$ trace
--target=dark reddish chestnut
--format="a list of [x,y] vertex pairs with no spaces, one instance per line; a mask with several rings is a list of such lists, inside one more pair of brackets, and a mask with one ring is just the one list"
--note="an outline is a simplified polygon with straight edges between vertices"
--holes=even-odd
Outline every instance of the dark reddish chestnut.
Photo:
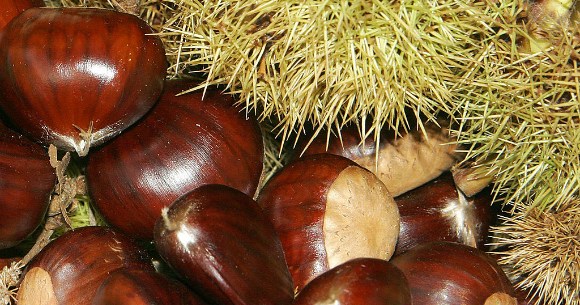
[[28,8],[44,6],[44,2],[41,0],[0,0],[0,31],[15,17]]
[[177,273],[182,275],[195,291],[213,303],[224,305],[245,305],[264,304],[279,305],[290,304],[293,299],[293,287],[291,277],[285,263],[283,250],[279,239],[272,225],[267,219],[258,205],[251,197],[235,189],[221,185],[204,185],[186,194],[171,205],[165,215],[157,222],[155,230],[155,244],[160,255]]
[[397,196],[407,191],[415,188],[435,178],[445,171],[449,169],[457,162],[459,155],[456,149],[458,145],[452,144],[453,140],[446,129],[428,121],[425,125],[425,130],[415,129],[397,135],[393,130],[385,129],[381,131],[378,146],[373,137],[367,137],[364,142],[357,127],[353,125],[349,125],[341,130],[340,137],[332,135],[327,139],[326,134],[315,137],[309,145],[306,141],[298,146],[298,152],[307,155],[322,153],[326,152],[343,156],[352,160],[376,174],[383,182],[393,196]]
[[412,305],[409,287],[405,276],[397,267],[385,260],[370,258],[358,258],[346,262],[327,271],[314,279],[303,288],[294,301],[293,305],[310,305],[314,304],[351,305],[357,304],[372,305]]
[[27,267],[27,272],[23,281],[29,276],[37,279],[28,281],[20,286],[18,294],[19,304],[24,305],[37,305],[35,297],[39,291],[43,291],[50,295],[54,295],[59,304],[76,305],[90,305],[97,290],[110,273],[122,268],[130,268],[148,270],[155,270],[146,252],[142,249],[130,238],[109,228],[103,227],[83,227],[66,233],[53,241],[38,254]]
[[41,223],[48,207],[50,194],[56,182],[56,176],[50,164],[48,155],[43,148],[4,126],[0,122],[0,249],[12,247],[29,236]]
[[444,241],[459,242],[473,247],[484,248],[487,241],[489,226],[492,220],[491,206],[492,200],[489,191],[480,192],[472,198],[467,198],[456,188],[452,175],[448,171],[441,176],[415,189],[395,198],[401,218],[400,232],[395,252],[395,256],[419,244],[431,241]]
[[93,300],[92,305],[176,305],[205,305],[206,303],[184,285],[176,280],[167,277],[153,270],[130,269],[124,268],[111,273],[99,287]]
[[329,154],[319,154],[300,158],[289,164],[271,178],[261,191],[257,200],[274,225],[282,242],[287,262],[297,291],[312,279],[325,271],[351,259],[359,257],[371,257],[383,259],[389,259],[393,253],[399,230],[399,215],[396,204],[383,183],[371,172],[345,157]]
[[89,8],[31,8],[20,14],[5,27],[0,46],[0,90],[5,94],[0,100],[0,106],[14,125],[27,135],[45,144],[53,144],[63,150],[77,151],[81,155],[86,155],[91,146],[100,144],[115,136],[139,119],[154,105],[162,90],[167,64],[162,42],[145,22],[133,15],[110,10]]
[[432,242],[419,245],[394,258],[390,261],[404,273],[409,283],[413,304],[430,305],[455,305],[459,304],[480,305],[517,305],[514,289],[506,275],[493,258],[482,251],[472,247],[457,243],[447,242]]
[[152,239],[155,222],[161,214],[161,209],[189,191],[203,184],[223,184],[237,189],[250,196],[254,195],[259,183],[263,166],[263,141],[257,120],[249,118],[238,108],[232,106],[235,100],[214,89],[206,91],[204,100],[201,92],[175,96],[195,85],[187,81],[169,81],[158,104],[141,122],[92,154],[88,163],[87,176],[90,191],[96,205],[109,223],[126,233],[139,238]]

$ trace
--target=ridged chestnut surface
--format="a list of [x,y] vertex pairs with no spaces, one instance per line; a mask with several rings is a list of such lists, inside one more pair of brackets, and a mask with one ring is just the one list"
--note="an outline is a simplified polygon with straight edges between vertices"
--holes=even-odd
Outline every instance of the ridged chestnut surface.
[[388,259],[392,256],[399,231],[399,215],[397,207],[386,187],[373,173],[344,157],[331,154],[319,154],[302,157],[287,165],[268,181],[261,191],[257,200],[274,225],[282,242],[287,262],[297,291],[315,277],[332,268],[351,259],[359,257],[369,257]]
[[[41,270],[46,276],[40,277],[46,281],[31,281],[25,285],[21,285],[18,297],[22,299],[29,299],[38,293],[38,285],[44,284],[50,279],[51,284],[47,288],[52,291],[59,304],[74,305],[90,305],[97,290],[110,273],[122,268],[130,268],[146,270],[155,270],[146,252],[142,249],[130,238],[109,228],[103,227],[82,227],[66,233],[53,241],[39,253],[27,267],[28,272]],[[32,303],[18,302],[22,305],[38,305]]]
[[92,305],[205,305],[206,303],[179,281],[167,277],[152,270],[132,269],[124,268],[111,273],[99,287],[93,300]]
[[44,2],[41,0],[0,0],[0,31],[15,17],[25,10],[32,7],[37,7],[44,6]]
[[427,122],[424,130],[416,129],[403,132],[398,135],[392,130],[386,128],[381,131],[378,145],[372,135],[363,140],[356,126],[350,125],[341,130],[340,137],[333,135],[327,138],[326,134],[322,134],[314,138],[310,144],[306,141],[298,147],[297,152],[306,155],[325,153],[330,153],[346,157],[376,174],[387,187],[392,196],[397,196],[417,187],[435,178],[445,171],[449,169],[457,162],[459,155],[456,151],[457,145],[451,144],[453,140],[448,133],[447,129],[439,126],[434,123]]
[[56,176],[50,164],[47,152],[40,146],[6,127],[0,123],[0,249],[8,248],[17,244],[31,234],[40,224],[48,208],[50,194],[56,184]]
[[265,216],[256,202],[249,196],[235,189],[222,185],[204,185],[186,194],[171,205],[166,214],[157,222],[155,230],[155,245],[160,255],[177,273],[182,275],[193,289],[212,303],[223,305],[286,305],[291,303],[294,295],[291,277],[284,260],[284,253],[279,239],[272,225]]
[[293,305],[310,305],[314,304],[327,305],[352,305],[356,304],[373,305],[412,305],[409,287],[405,276],[397,267],[385,260],[372,258],[358,258],[346,262],[331,269],[320,275],[305,286],[297,296]]
[[45,144],[53,144],[63,150],[76,151],[81,155],[86,155],[90,147],[104,142],[118,134],[145,114],[154,104],[161,93],[166,72],[167,63],[162,42],[148,25],[136,16],[110,10],[90,8],[31,8],[16,17],[5,27],[0,44],[0,90],[5,94],[0,100],[0,106],[15,126],[32,138]]
[[239,108],[232,106],[235,100],[215,89],[208,90],[203,101],[201,92],[175,96],[183,91],[194,86],[190,81],[168,81],[163,94],[155,108],[140,122],[100,149],[93,152],[88,163],[87,176],[90,192],[95,203],[108,222],[126,233],[139,238],[152,239],[155,222],[161,214],[161,209],[189,191],[203,184],[224,184],[239,190],[250,196],[254,195],[258,185],[263,167],[263,140],[257,120],[247,117]]
[[[482,251],[472,247],[457,243],[447,242],[432,242],[419,245],[398,256],[393,257],[390,261],[404,273],[409,283],[413,304],[430,305],[512,305],[517,303],[514,297],[515,293],[512,285],[506,275],[493,258]],[[490,301],[495,297],[498,301]]]
[[432,241],[444,241],[457,242],[482,249],[485,247],[489,231],[489,227],[492,220],[491,205],[492,199],[489,191],[482,191],[469,199],[456,189],[452,175],[448,171],[439,177],[415,189],[395,198],[401,218],[400,234],[395,251],[395,256],[419,244]]

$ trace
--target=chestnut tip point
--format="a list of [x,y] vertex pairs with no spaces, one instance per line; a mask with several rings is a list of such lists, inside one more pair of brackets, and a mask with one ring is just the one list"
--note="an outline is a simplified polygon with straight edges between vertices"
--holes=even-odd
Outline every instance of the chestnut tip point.
[[167,207],[163,207],[161,211],[161,216],[165,229],[169,231],[174,231],[179,227],[169,218],[168,213],[169,208],[166,206]]

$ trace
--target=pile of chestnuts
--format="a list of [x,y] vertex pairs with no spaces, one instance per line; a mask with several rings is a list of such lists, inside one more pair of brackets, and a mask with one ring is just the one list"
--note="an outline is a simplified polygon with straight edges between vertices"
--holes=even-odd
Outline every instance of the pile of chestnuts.
[[[431,125],[426,133],[411,131],[380,143],[364,143],[346,131],[341,140],[329,138],[323,149],[317,141],[297,148],[295,158],[265,182],[263,133],[257,118],[238,107],[234,98],[213,87],[200,92],[183,93],[197,84],[195,80],[167,79],[167,64],[162,43],[147,24],[134,15],[103,9],[79,8],[44,8],[36,1],[13,0],[0,17],[0,233],[0,269],[20,260],[9,256],[10,249],[34,235],[48,217],[67,212],[49,206],[66,186],[62,172],[55,171],[55,162],[48,157],[47,146],[56,147],[60,153],[72,152],[85,161],[84,174],[89,197],[108,225],[83,227],[68,231],[54,239],[23,266],[23,274],[10,289],[19,290],[12,297],[20,304],[86,304],[301,305],[314,304],[497,305],[518,304],[510,281],[486,250],[487,231],[493,219],[489,195],[484,191],[468,198],[457,188],[449,170],[461,156],[445,144],[445,129]],[[12,301],[0,289],[0,304]]]

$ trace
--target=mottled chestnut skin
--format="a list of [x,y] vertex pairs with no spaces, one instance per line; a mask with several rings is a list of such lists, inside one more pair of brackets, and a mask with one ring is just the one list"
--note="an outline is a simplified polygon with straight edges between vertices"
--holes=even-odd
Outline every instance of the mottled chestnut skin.
[[[110,273],[122,268],[130,268],[146,270],[155,270],[146,252],[142,249],[130,238],[109,228],[103,227],[82,227],[66,233],[53,241],[39,253],[27,267],[29,270],[36,267],[43,268],[50,276],[52,281],[53,289],[59,304],[76,305],[90,305],[97,290]],[[20,287],[21,293],[28,289],[34,290],[34,282],[32,286]]]
[[182,283],[151,270],[129,269],[124,268],[111,273],[99,287],[93,300],[92,305],[147,305],[151,304],[160,305],[203,305],[207,304],[203,301]]
[[103,147],[92,152],[87,166],[87,178],[90,192],[95,204],[109,223],[130,235],[142,239],[152,239],[155,222],[161,214],[161,209],[168,205],[187,192],[205,184],[223,184],[237,189],[250,196],[254,195],[259,183],[263,167],[263,140],[257,120],[247,116],[240,108],[233,106],[235,100],[215,89],[208,89],[202,100],[203,92],[175,96],[196,85],[190,81],[168,81],[163,94],[156,106],[143,120]]
[[44,6],[43,0],[0,0],[0,31],[15,17],[25,10],[32,7],[37,7]]
[[455,305],[460,304],[483,305],[488,298],[495,293],[504,293],[513,297],[515,293],[512,285],[506,275],[493,258],[482,251],[472,247],[457,243],[447,242],[432,242],[419,245],[398,256],[393,257],[390,261],[404,273],[408,281],[412,298],[414,304],[431,305]]
[[256,202],[246,194],[227,186],[211,184],[202,186],[182,196],[168,208],[167,214],[157,222],[155,230],[155,245],[160,255],[178,274],[182,275],[193,289],[210,302],[222,305],[283,305],[292,303],[294,294],[291,276],[285,263],[283,250],[279,239],[272,225],[265,216]]
[[261,190],[257,200],[274,225],[284,247],[285,257],[294,281],[296,291],[300,291],[310,280],[328,270],[348,260],[359,257],[374,257],[388,260],[393,254],[399,230],[399,214],[395,203],[384,184],[372,173],[347,158],[331,154],[318,154],[301,157],[287,165],[271,178]]
[[471,198],[467,198],[457,191],[451,173],[447,172],[441,176],[415,189],[395,198],[401,218],[400,232],[395,254],[399,254],[419,244],[434,241],[446,241],[463,243],[477,248],[484,249],[487,239],[492,218],[491,208],[492,198],[488,190],[479,193]]
[[56,182],[56,176],[50,164],[47,152],[40,146],[6,127],[0,122],[0,249],[12,247],[27,237],[38,227],[47,211],[50,195]]
[[[0,91],[4,93],[0,101],[0,107],[7,115],[13,124],[30,137],[45,144],[53,144],[62,150],[76,151],[81,155],[85,155],[90,147],[104,142],[115,136],[144,115],[154,104],[162,91],[167,65],[164,49],[161,41],[147,24],[136,16],[110,10],[90,8],[30,8],[16,17],[5,28],[0,43]],[[78,134],[81,129],[87,134],[82,137]]]
[[297,296],[293,305],[310,305],[314,304],[327,305],[351,305],[355,304],[374,305],[411,305],[411,297],[407,281],[403,273],[392,264],[385,260],[370,258],[358,258],[346,262],[333,268],[318,276],[305,286]]

